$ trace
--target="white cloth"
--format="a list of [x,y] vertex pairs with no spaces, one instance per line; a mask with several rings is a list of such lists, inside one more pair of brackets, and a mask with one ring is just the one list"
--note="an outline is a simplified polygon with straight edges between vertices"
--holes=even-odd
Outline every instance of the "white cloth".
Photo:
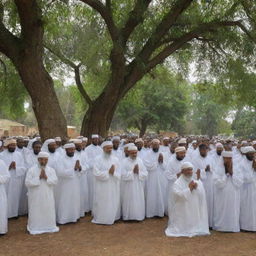
[[1,208],[0,213],[0,234],[4,234],[7,233],[8,229],[8,221],[7,212],[8,214],[7,198],[5,184],[9,182],[10,176],[7,165],[3,162],[5,161],[0,160],[0,204]]
[[40,179],[41,169],[38,164],[29,169],[26,176],[25,183],[28,189],[28,193],[29,209],[27,230],[33,235],[51,232],[56,232],[60,231],[56,224],[55,203],[54,196],[53,186],[57,184],[58,180],[56,175],[55,170],[47,166],[45,168],[45,172],[48,180]]
[[241,172],[239,168],[233,164],[233,175],[227,174],[225,172],[225,168],[224,163],[222,158],[214,168],[213,180],[214,184],[214,204],[213,225],[213,229],[220,231],[229,232],[239,232],[240,230],[239,218],[240,210],[240,188],[243,182],[243,177]]
[[173,237],[182,237],[180,236],[191,237],[201,235],[208,235],[209,233],[208,221],[206,200],[204,188],[200,180],[195,181],[198,185],[197,189],[196,189],[191,192],[189,186],[189,182],[181,175],[175,182],[173,186],[173,192],[171,193],[170,204],[169,202],[170,207],[169,211],[172,213],[169,217],[169,221],[167,229],[165,231],[165,235]]
[[[120,218],[120,185],[121,173],[119,164],[119,160],[115,157],[111,155],[108,156],[103,152],[100,156],[95,159],[95,163],[93,167],[94,183],[93,211],[93,218],[92,222],[98,224],[103,224],[110,225]],[[113,164],[115,166],[115,170],[113,175],[109,174],[109,170]]]
[[[142,221],[145,217],[145,195],[144,191],[145,187],[145,180],[148,175],[148,173],[141,159],[137,157],[137,158],[133,160],[129,157],[124,159],[121,165],[122,171],[122,193],[121,197],[122,207],[122,216],[124,220],[133,220]],[[137,175],[133,172],[135,165],[139,165],[139,172]]]

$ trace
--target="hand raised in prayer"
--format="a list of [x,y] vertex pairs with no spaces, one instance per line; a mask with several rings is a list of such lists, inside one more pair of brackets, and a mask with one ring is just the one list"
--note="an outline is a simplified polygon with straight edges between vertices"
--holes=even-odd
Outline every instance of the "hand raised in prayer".
[[113,164],[109,170],[109,174],[113,175],[115,171],[115,166]]
[[201,173],[200,169],[197,169],[196,173],[197,177],[197,179],[198,181],[201,177]]
[[208,164],[205,169],[206,172],[209,172],[210,170],[210,166]]
[[46,181],[47,177],[47,176],[44,169],[41,169],[40,178],[41,179],[45,179]]
[[177,178],[179,178],[181,174],[181,172],[177,173]]
[[158,161],[161,165],[163,162],[163,157],[162,153],[160,153],[158,159]]
[[9,167],[9,170],[14,169],[16,169],[16,162],[14,161],[12,161]]
[[[195,189],[196,189],[197,185],[193,180],[189,183],[189,187],[191,192]],[[195,186],[195,184],[196,184],[196,185]]]
[[137,163],[134,167],[133,172],[136,174],[140,173],[139,172],[139,167]]
[[81,167],[79,160],[77,160],[75,166],[75,171],[81,171],[82,168]]
[[256,170],[256,159],[254,159],[252,165],[252,166],[254,169],[255,172]]

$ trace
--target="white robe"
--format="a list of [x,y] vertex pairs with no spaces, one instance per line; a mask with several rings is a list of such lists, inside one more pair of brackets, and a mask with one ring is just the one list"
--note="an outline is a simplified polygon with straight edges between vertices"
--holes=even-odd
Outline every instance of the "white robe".
[[7,165],[1,160],[0,161],[0,204],[1,208],[0,213],[0,234],[4,234],[7,233],[8,229],[8,221],[7,212],[8,214],[7,198],[5,184],[9,181],[10,177],[10,176]]
[[22,157],[21,153],[20,153],[16,151],[12,153],[11,154],[8,150],[4,150],[0,155],[0,159],[4,161],[8,168],[8,170],[10,165],[13,160],[16,164],[16,169],[13,169],[9,170],[10,175],[10,179],[8,183],[6,183],[7,196],[8,206],[8,218],[10,218],[17,217],[20,203],[20,201],[22,190],[24,179],[24,177],[26,170],[23,157]]
[[217,166],[214,169],[213,179],[215,188],[214,191],[214,204],[213,225],[213,229],[220,231],[229,232],[239,232],[240,230],[239,218],[240,212],[240,189],[243,182],[243,177],[241,172],[239,168],[233,164],[233,175],[226,174],[223,159],[221,159]]
[[88,146],[87,146],[84,151],[86,154],[87,161],[88,167],[87,177],[89,196],[89,209],[91,212],[93,205],[94,187],[93,181],[94,183],[93,170],[93,166],[95,163],[95,159],[102,154],[102,150],[100,146],[96,146],[92,144]]
[[[95,163],[93,168],[94,182],[93,212],[93,218],[92,222],[98,224],[103,224],[110,225],[120,218],[120,185],[121,173],[119,165],[119,160],[115,157],[111,155],[107,157],[104,152],[100,156],[95,159]],[[113,164],[115,167],[115,171],[113,175],[109,174],[109,170]]]
[[256,172],[253,168],[252,165],[252,161],[249,161],[245,156],[244,159],[240,162],[240,166],[239,167],[242,173],[243,177],[243,184],[241,190],[241,198],[240,219],[240,227],[242,230],[251,231],[256,231]]
[[152,149],[144,158],[144,163],[147,169],[148,173],[148,177],[146,183],[146,217],[149,218],[157,216],[159,217],[163,217],[166,210],[167,204],[166,198],[167,184],[167,180],[164,175],[165,167],[165,157],[163,162],[161,165],[158,161],[159,153],[164,154],[160,152],[155,153]]
[[57,223],[64,224],[72,222],[76,222],[80,217],[81,213],[80,184],[80,179],[81,175],[79,171],[75,171],[74,168],[77,160],[81,160],[76,155],[69,157],[65,154],[59,158],[58,166],[56,172],[58,179],[58,183],[55,188],[56,213],[57,217]]
[[165,231],[166,236],[175,237],[180,237],[182,236],[187,237],[191,237],[201,235],[209,235],[209,230],[208,223],[207,208],[204,188],[200,180],[195,181],[198,185],[197,189],[193,190],[192,193],[188,186],[189,182],[184,179],[182,174],[175,182],[173,186],[173,191],[170,198],[170,207],[169,211],[172,213],[169,217],[169,221],[167,229]]
[[28,222],[27,229],[29,233],[33,235],[45,233],[57,232],[60,230],[56,225],[56,221],[55,204],[53,186],[57,184],[58,180],[56,175],[55,170],[50,167],[46,166],[45,171],[48,180],[40,179],[41,168],[37,164],[29,169],[26,176],[25,183],[28,189],[28,197],[29,205]]
[[[145,196],[144,192],[145,184],[145,180],[148,175],[148,173],[141,159],[137,157],[134,161],[131,157],[124,159],[121,165],[122,171],[122,193],[121,197],[122,207],[122,216],[124,220],[133,220],[142,221],[145,217]],[[139,173],[136,175],[133,171],[136,164],[138,164],[139,168]]]

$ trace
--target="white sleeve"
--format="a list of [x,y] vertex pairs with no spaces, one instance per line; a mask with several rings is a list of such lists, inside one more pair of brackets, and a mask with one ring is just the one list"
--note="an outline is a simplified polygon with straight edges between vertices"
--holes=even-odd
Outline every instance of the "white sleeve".
[[25,185],[28,187],[32,187],[39,186],[41,183],[40,178],[38,174],[34,172],[34,168],[33,167],[29,169],[26,176],[25,181]]

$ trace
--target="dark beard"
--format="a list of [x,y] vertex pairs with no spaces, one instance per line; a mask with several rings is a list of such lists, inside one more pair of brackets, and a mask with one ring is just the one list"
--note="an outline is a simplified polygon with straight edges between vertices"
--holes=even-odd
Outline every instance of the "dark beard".
[[49,152],[51,153],[55,153],[55,149],[49,149],[48,147]]
[[185,158],[183,157],[175,156],[177,157],[175,158],[179,161],[181,161]]
[[217,153],[217,155],[221,156],[222,152],[216,151]]
[[99,145],[96,143],[95,143],[91,143],[95,146]]
[[81,152],[82,149],[81,148],[77,148],[75,149],[79,152]]
[[40,153],[38,152],[33,151],[35,155],[38,155]]
[[246,155],[246,157],[249,161],[253,161],[254,157],[252,156]]
[[9,149],[8,147],[8,151],[11,153],[15,152],[15,149]]
[[159,150],[159,148],[152,148],[152,149],[156,154]]
[[74,155],[73,151],[72,153],[67,153],[69,152],[66,153],[68,157],[73,157]]

